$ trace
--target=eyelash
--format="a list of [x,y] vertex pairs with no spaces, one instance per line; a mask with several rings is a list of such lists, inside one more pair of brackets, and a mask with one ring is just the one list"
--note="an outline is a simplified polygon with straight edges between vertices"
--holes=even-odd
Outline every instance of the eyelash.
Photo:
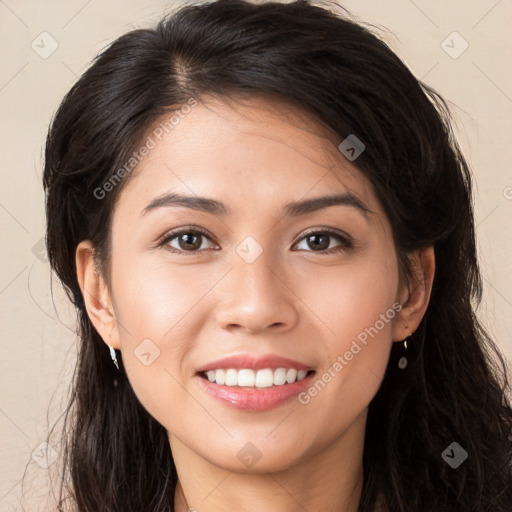
[[[311,235],[327,235],[338,239],[341,243],[339,247],[324,250],[322,251],[315,251],[311,250],[305,252],[311,252],[319,254],[332,254],[353,249],[355,245],[352,239],[347,235],[343,235],[338,232],[328,228],[322,229],[312,230],[303,234],[301,238],[293,245],[295,245]],[[209,233],[203,229],[198,227],[189,227],[187,228],[182,228],[176,231],[165,234],[158,240],[156,246],[159,248],[164,246],[172,240],[182,234],[199,234],[211,240]],[[202,251],[189,251],[179,250],[169,246],[168,248],[172,253],[180,255],[195,255]]]

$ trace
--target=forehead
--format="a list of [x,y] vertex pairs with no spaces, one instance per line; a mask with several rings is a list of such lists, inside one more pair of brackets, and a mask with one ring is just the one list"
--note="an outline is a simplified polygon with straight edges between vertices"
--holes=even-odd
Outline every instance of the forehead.
[[170,191],[188,195],[215,196],[225,202],[247,206],[250,202],[262,207],[284,202],[283,198],[297,200],[304,197],[337,192],[352,192],[363,201],[375,205],[376,198],[369,180],[339,152],[337,138],[335,134],[305,112],[290,104],[267,97],[242,97],[233,102],[213,97],[181,112],[180,107],[159,119],[146,132],[143,143],[151,147],[132,172],[130,179],[122,191],[118,202],[142,210],[152,198]]

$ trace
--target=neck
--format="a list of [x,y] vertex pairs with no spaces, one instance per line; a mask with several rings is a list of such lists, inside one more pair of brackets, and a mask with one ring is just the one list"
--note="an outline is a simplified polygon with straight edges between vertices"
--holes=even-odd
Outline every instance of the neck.
[[268,512],[301,512],[307,510],[321,510],[325,512],[357,512],[361,496],[363,481],[363,471],[362,460],[364,445],[364,430],[366,419],[366,410],[340,437],[334,440],[322,449],[313,449],[311,454],[304,454],[299,463],[276,471],[254,473],[240,473],[224,469],[209,462],[182,444],[170,434],[171,444],[179,480],[175,492],[175,512],[223,512],[227,510],[236,510],[242,512],[253,512],[258,509]]

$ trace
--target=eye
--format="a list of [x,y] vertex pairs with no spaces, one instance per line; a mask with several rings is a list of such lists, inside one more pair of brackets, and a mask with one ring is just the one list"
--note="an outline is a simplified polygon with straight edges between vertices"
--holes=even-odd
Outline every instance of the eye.
[[168,246],[170,248],[171,252],[181,254],[188,252],[189,253],[193,253],[206,248],[203,243],[205,238],[211,241],[209,234],[203,229],[195,227],[195,228],[183,228],[177,231],[166,234],[157,244],[158,247]]
[[[306,250],[313,249],[308,252],[316,252],[322,254],[328,254],[342,252],[353,248],[354,244],[350,236],[345,234],[345,235],[329,229],[322,229],[324,230],[311,231],[301,238],[299,242],[295,244],[301,251],[305,249],[298,246],[302,243],[306,245]],[[181,228],[181,229],[164,235],[157,243],[158,247],[167,246],[171,252],[179,254],[191,253],[195,253],[208,248],[204,246],[205,239],[211,241],[209,233],[199,227]],[[331,241],[336,238],[339,242],[338,246],[333,247]]]
[[[304,242],[306,247],[313,248],[313,250],[308,252],[317,252],[323,254],[337,253],[351,249],[354,247],[354,243],[350,237],[329,229],[323,229],[325,230],[312,231],[306,234],[300,241],[297,246]],[[341,242],[338,246],[333,248],[331,244],[333,238]]]

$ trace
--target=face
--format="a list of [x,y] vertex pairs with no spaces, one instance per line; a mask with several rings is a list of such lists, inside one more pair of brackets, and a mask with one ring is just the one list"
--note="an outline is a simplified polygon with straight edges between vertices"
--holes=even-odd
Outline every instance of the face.
[[[194,106],[162,141],[149,132],[155,143],[120,194],[112,219],[112,260],[109,298],[118,324],[113,335],[135,393],[146,410],[168,430],[170,437],[204,460],[232,471],[243,471],[245,455],[261,457],[254,470],[265,471],[289,468],[336,444],[356,421],[363,426],[368,405],[380,386],[387,365],[400,298],[398,265],[389,223],[369,181],[340,152],[331,138],[311,119],[283,104],[256,98],[231,105],[213,100]],[[332,201],[314,199],[337,196]],[[177,194],[191,198],[177,200]]]

